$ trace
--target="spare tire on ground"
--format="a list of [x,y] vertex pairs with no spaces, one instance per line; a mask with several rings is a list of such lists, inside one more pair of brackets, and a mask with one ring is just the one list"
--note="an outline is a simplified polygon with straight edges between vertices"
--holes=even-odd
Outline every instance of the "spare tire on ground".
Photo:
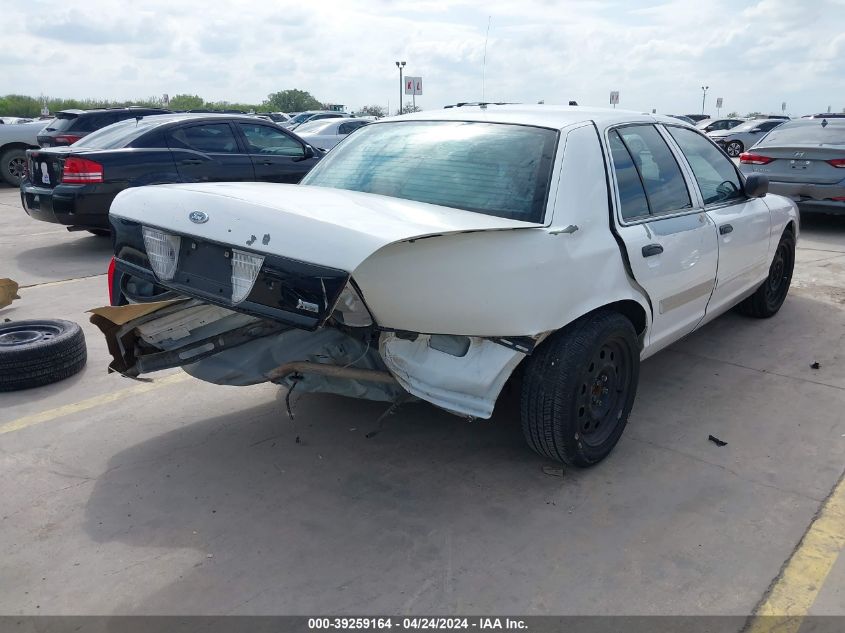
[[80,326],[72,321],[44,319],[15,321],[0,323],[0,392],[19,390],[48,384],[62,380],[80,372],[86,363],[87,353],[84,335]]

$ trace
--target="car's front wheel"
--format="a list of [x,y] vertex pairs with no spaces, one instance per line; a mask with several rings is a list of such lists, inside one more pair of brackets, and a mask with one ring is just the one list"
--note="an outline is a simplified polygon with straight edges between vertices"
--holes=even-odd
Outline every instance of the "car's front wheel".
[[8,150],[0,154],[0,177],[10,185],[17,187],[24,178],[26,170],[26,150],[17,148]]
[[726,152],[730,157],[734,158],[738,157],[743,152],[744,148],[742,142],[736,140],[729,142],[726,146]]
[[782,305],[788,293],[791,282],[794,267],[796,242],[793,233],[787,229],[781,238],[769,269],[769,275],[753,294],[739,304],[738,308],[744,314],[759,318],[768,318],[776,314]]
[[622,434],[635,399],[639,373],[639,350],[636,333],[631,322],[618,312],[602,311],[582,318],[550,337],[527,360],[522,386],[520,406],[523,433],[530,447],[541,455],[572,465],[584,467],[596,464],[609,454]]

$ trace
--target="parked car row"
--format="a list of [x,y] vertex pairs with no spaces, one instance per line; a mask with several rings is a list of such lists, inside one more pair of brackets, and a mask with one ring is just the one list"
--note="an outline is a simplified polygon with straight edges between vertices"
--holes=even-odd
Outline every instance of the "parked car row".
[[244,115],[194,114],[155,114],[146,116],[139,113],[135,118],[116,123],[92,133],[70,146],[28,150],[26,157],[27,174],[21,183],[21,199],[25,210],[33,218],[102,234],[109,233],[108,210],[115,196],[127,188],[145,185],[181,182],[252,181],[297,183],[325,153],[276,124]]

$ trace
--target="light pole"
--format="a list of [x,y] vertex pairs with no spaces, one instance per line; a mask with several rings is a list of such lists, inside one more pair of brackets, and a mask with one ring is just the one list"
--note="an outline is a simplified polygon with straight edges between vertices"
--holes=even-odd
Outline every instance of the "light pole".
[[705,113],[705,105],[706,93],[709,88],[709,86],[701,86],[702,92],[702,115],[706,114]]
[[395,63],[399,70],[399,76],[400,80],[399,85],[400,89],[399,94],[400,94],[399,101],[399,107],[398,114],[401,114],[402,106],[403,82],[403,69],[406,64],[406,61],[396,61]]

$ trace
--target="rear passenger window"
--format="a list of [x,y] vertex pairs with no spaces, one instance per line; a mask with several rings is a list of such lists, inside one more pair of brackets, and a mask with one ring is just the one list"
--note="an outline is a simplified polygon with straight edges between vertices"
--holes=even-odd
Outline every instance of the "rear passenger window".
[[234,135],[228,123],[210,124],[189,126],[172,131],[169,136],[168,143],[172,149],[188,149],[206,153],[239,153],[239,149]]
[[627,220],[641,218],[649,215],[649,210],[642,182],[632,159],[620,137],[616,131],[611,131],[609,135],[611,155],[613,161],[620,201],[622,218]]
[[671,126],[666,128],[678,144],[685,156],[691,167],[702,194],[704,204],[707,205],[745,199],[741,184],[735,168],[729,159],[709,141],[697,133],[687,129]]
[[679,166],[667,145],[654,126],[650,125],[618,127],[617,132],[628,153],[639,175],[645,193],[650,215],[658,215],[676,212],[693,207],[686,184]]

